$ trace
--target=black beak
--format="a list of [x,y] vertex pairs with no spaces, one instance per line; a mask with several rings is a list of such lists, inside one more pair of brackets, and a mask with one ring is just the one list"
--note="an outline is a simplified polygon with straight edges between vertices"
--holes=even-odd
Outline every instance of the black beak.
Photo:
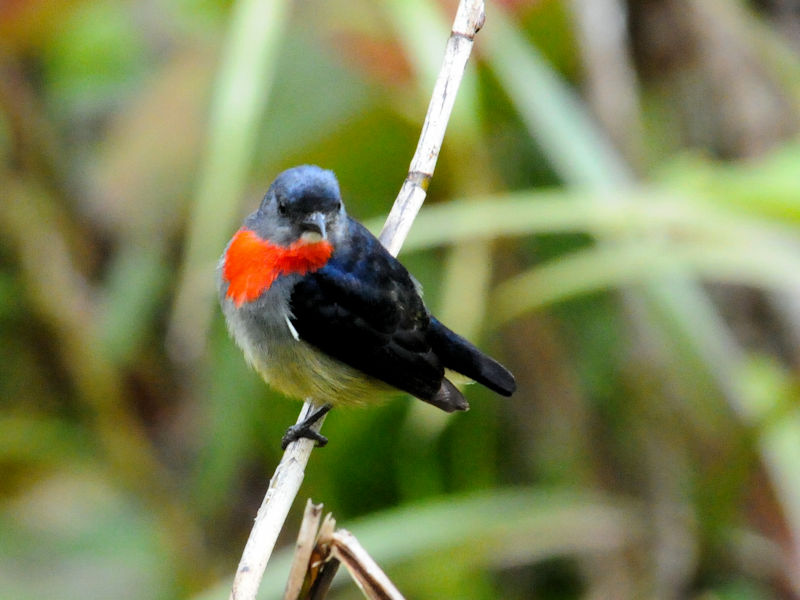
[[327,236],[326,229],[325,215],[320,212],[314,212],[307,216],[302,222],[301,227],[304,232],[316,232],[325,240]]

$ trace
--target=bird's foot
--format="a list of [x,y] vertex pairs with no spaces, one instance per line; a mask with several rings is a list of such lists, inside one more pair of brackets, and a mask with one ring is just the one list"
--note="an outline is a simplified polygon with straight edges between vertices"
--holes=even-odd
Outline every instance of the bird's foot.
[[314,440],[317,442],[315,447],[323,447],[328,443],[328,439],[326,437],[310,428],[310,426],[303,423],[301,423],[288,428],[281,441],[281,448],[284,450],[293,442],[303,438]]
[[330,404],[326,404],[321,407],[312,413],[301,422],[289,427],[282,438],[281,446],[284,451],[292,442],[302,438],[310,439],[316,441],[316,447],[323,447],[328,443],[328,439],[324,436],[311,428],[320,418],[329,412],[332,407]]

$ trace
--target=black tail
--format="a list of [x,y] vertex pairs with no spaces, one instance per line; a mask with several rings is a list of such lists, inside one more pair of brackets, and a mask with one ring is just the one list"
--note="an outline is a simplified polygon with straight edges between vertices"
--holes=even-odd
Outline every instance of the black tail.
[[445,367],[462,374],[498,393],[505,396],[510,396],[516,389],[516,383],[513,375],[504,367],[495,360],[484,354],[468,341],[446,327],[437,320],[431,316],[428,340],[433,350],[441,360]]

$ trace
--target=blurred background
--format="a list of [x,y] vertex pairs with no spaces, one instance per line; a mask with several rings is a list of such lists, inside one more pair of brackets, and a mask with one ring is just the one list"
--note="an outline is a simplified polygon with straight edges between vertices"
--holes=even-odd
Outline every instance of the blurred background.
[[[324,424],[329,446],[313,453],[303,487],[280,541],[291,548],[306,497],[322,502],[366,547],[408,598],[530,599],[776,599],[800,597],[800,6],[798,0],[508,0],[488,3],[486,25],[479,34],[426,203],[400,256],[425,287],[427,304],[449,325],[507,364],[517,375],[520,391],[508,401],[476,386],[467,389],[472,411],[451,416],[404,397],[366,410],[335,410]],[[4,0],[0,9],[0,599],[225,599],[252,520],[281,453],[278,440],[301,406],[273,393],[250,371],[226,332],[213,293],[213,269],[223,246],[281,169],[312,162],[337,171],[349,212],[378,231],[408,168],[455,10],[454,0],[144,0]],[[271,562],[261,597],[278,598],[286,576],[286,553]],[[345,576],[331,598],[359,598],[359,592]]]

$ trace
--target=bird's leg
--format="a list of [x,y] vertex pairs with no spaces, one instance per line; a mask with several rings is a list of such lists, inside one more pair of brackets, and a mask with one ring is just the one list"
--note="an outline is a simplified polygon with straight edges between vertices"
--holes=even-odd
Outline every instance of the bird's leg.
[[288,428],[282,439],[281,446],[284,451],[289,444],[301,438],[305,438],[317,441],[317,447],[322,447],[326,445],[328,441],[326,437],[310,428],[315,423],[322,417],[329,412],[332,407],[332,404],[324,404],[305,418],[302,422],[296,424]]

